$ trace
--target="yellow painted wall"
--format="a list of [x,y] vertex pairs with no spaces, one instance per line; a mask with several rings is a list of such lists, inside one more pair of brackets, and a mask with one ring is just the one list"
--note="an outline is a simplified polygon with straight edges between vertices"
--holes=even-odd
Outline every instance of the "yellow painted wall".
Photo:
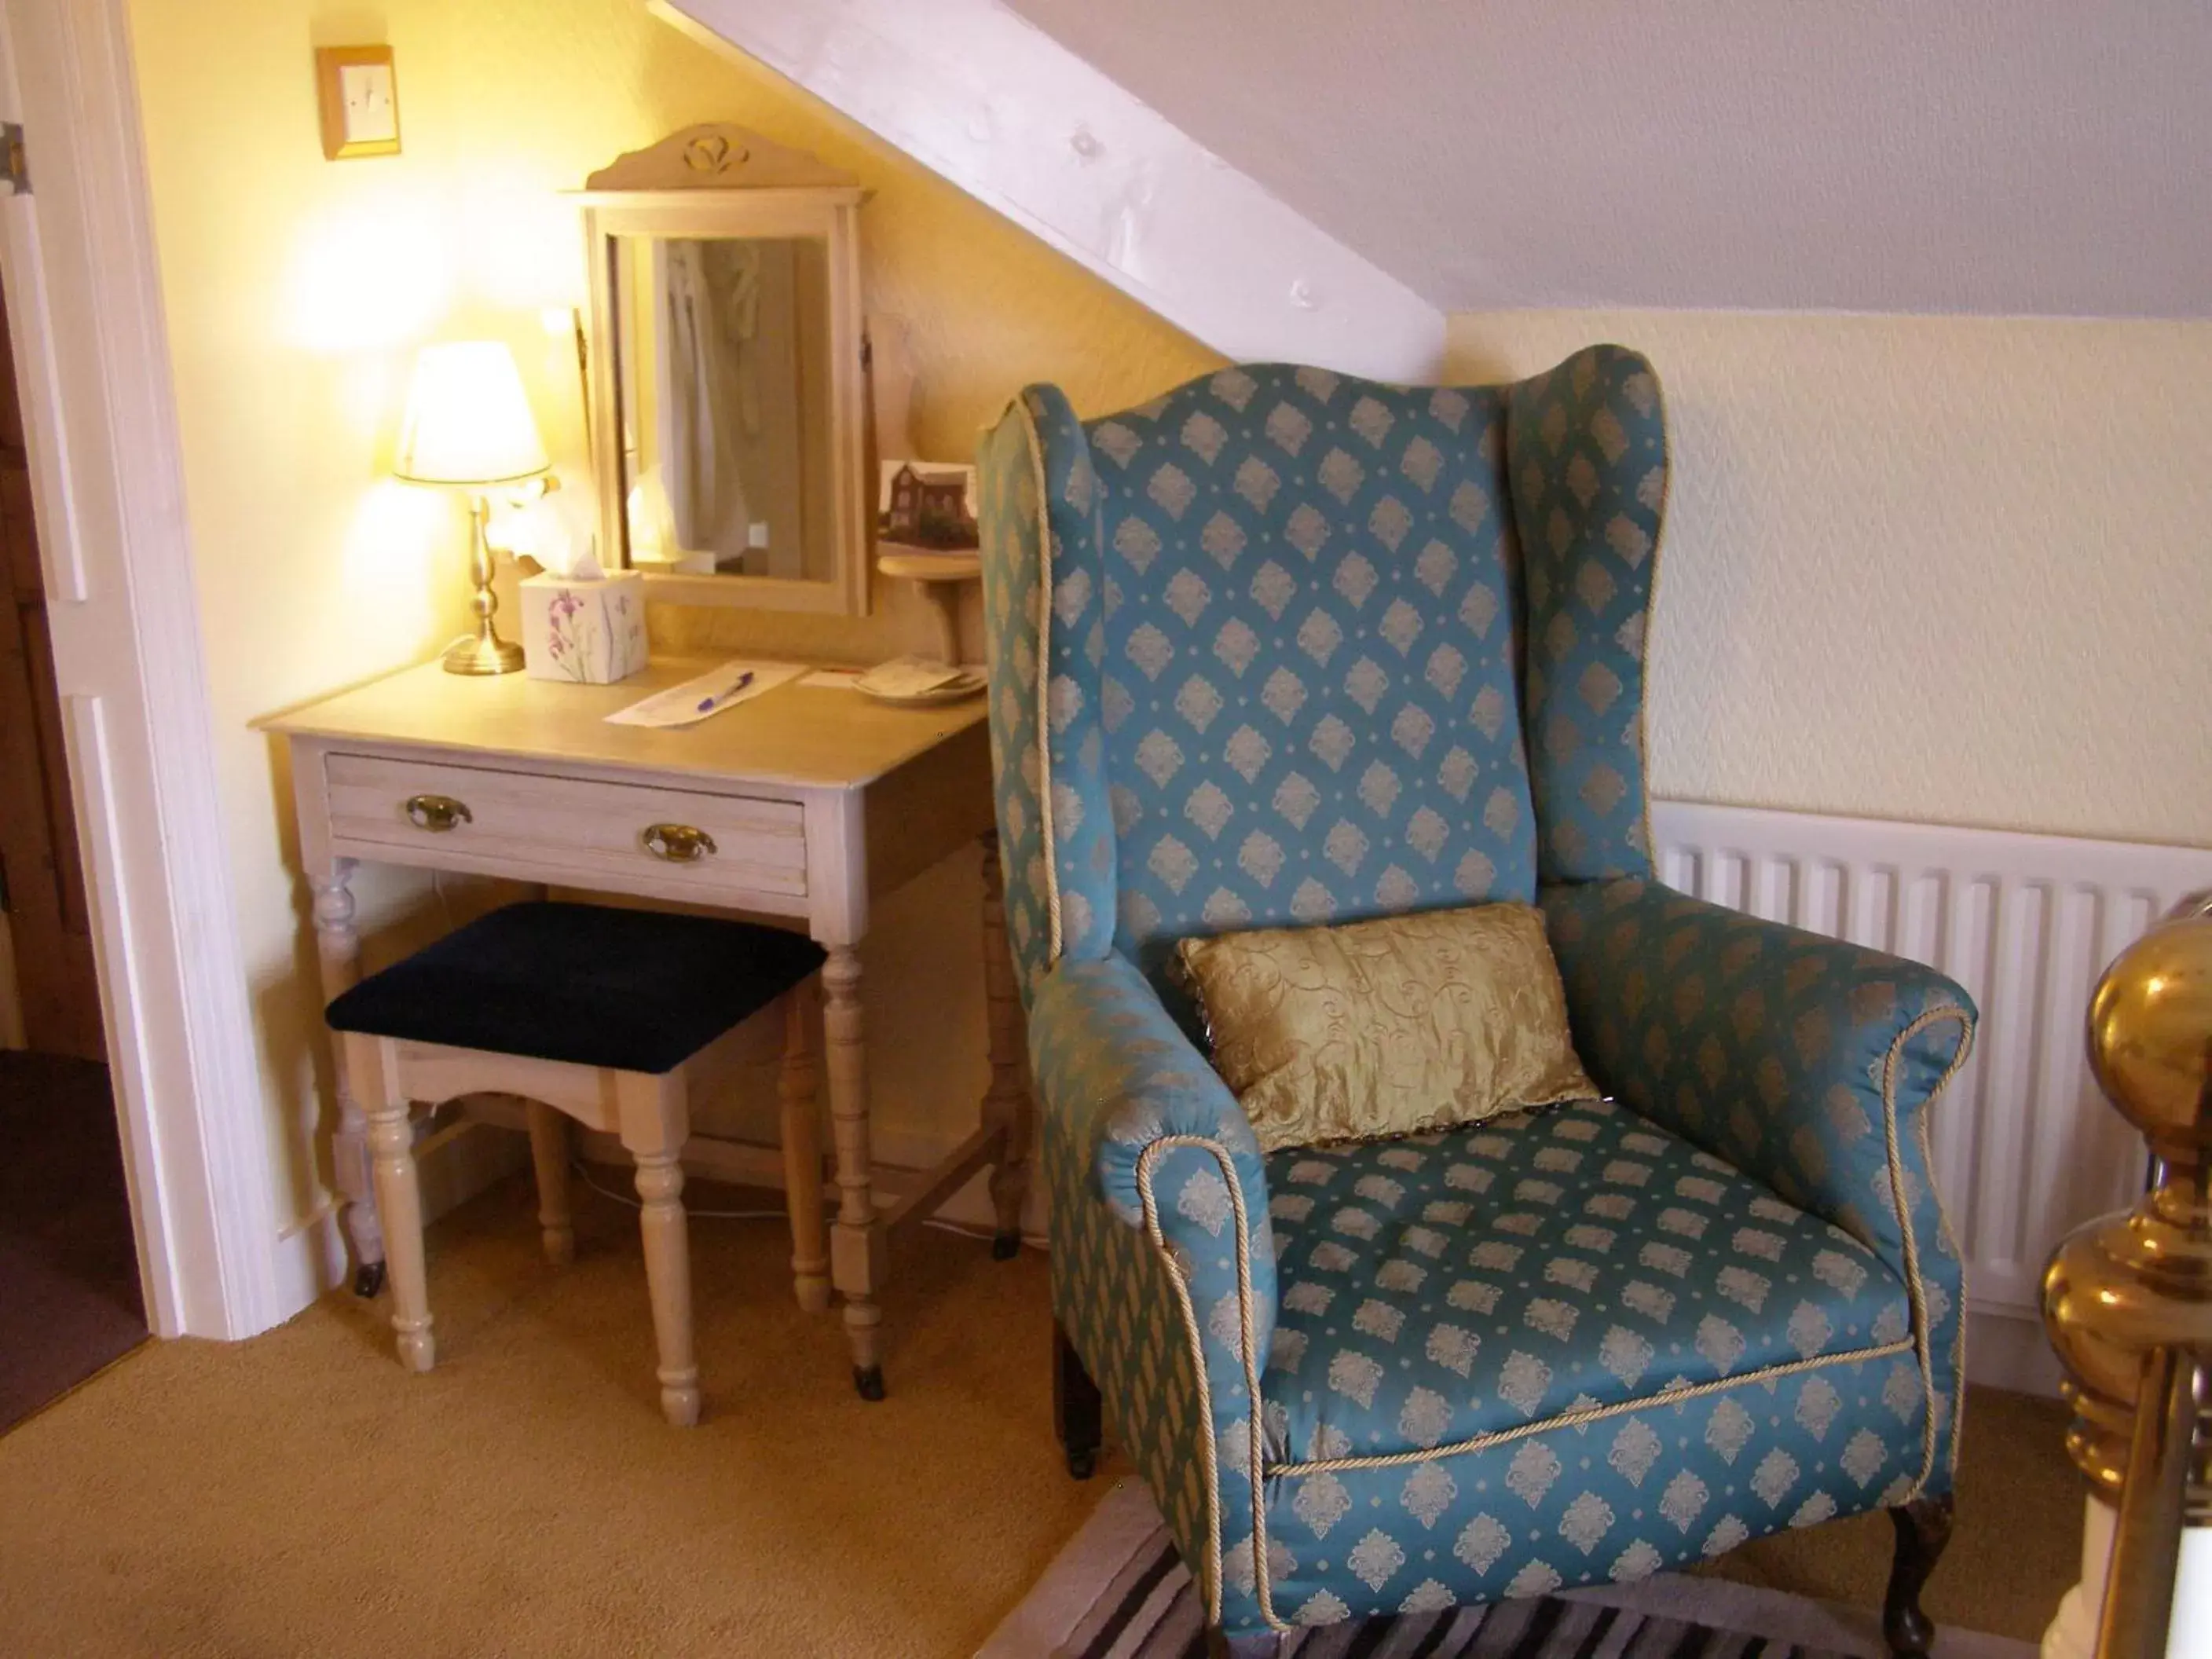
[[[907,319],[917,375],[916,435],[931,454],[965,459],[977,428],[1026,380],[1056,379],[1086,410],[1130,402],[1201,370],[1216,359],[1132,302],[759,68],[713,54],[649,17],[638,0],[408,0],[362,7],[276,0],[133,0],[131,17],[224,794],[270,1111],[293,1168],[278,1212],[306,1218],[320,1200],[310,1164],[320,1010],[290,848],[289,781],[249,719],[429,654],[463,625],[461,523],[447,501],[383,479],[411,350],[426,338],[496,334],[514,344],[556,459],[575,476],[584,467],[573,355],[539,320],[542,308],[579,303],[584,288],[572,212],[556,195],[616,155],[702,118],[736,119],[853,170],[878,192],[863,219],[868,307]],[[867,960],[881,1006],[878,1087],[891,1122],[927,1134],[981,1091],[980,991],[963,951],[948,983],[942,940],[973,937],[975,872],[965,860],[927,876],[881,913]],[[326,163],[319,149],[311,47],[376,40],[395,46],[404,149],[399,157]],[[864,661],[928,644],[932,634],[914,603],[898,595],[866,623],[763,628],[726,612],[690,632]],[[360,883],[373,963],[441,918],[421,879],[391,874]]]
[[1464,314],[1450,319],[1447,349],[1452,378],[1480,382],[1534,373],[1591,341],[1618,339],[1650,355],[1664,383],[1674,469],[1652,645],[1651,785],[1656,793],[1711,801],[2063,834],[2212,845],[2212,324],[1581,311]]

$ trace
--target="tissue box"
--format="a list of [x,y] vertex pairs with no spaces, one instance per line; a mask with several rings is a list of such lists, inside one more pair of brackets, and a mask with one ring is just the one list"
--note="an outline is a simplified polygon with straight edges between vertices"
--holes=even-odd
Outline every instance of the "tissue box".
[[605,684],[623,679],[646,666],[647,654],[643,576],[638,572],[622,572],[593,580],[574,580],[544,574],[525,578],[520,585],[523,645],[526,672],[531,678]]

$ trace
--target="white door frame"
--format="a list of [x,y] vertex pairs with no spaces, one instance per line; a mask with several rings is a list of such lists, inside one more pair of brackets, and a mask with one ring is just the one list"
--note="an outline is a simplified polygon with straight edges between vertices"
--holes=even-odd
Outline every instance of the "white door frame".
[[8,0],[0,13],[0,118],[25,126],[32,195],[0,196],[0,256],[27,433],[67,754],[93,918],[108,1049],[149,1321],[158,1334],[243,1337],[289,1316],[298,1303],[279,1275],[269,1121],[261,1091],[224,841],[173,398],[124,0]]

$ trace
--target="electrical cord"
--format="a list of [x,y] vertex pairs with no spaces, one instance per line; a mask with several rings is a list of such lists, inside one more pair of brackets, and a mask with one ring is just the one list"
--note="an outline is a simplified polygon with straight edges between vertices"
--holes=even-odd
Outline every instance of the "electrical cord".
[[[787,1208],[730,1211],[685,1208],[687,1218],[714,1220],[787,1220],[789,1213]],[[603,1184],[592,1177],[587,1164],[580,1158],[571,1160],[571,1172],[595,1194],[631,1209],[641,1208],[641,1201],[634,1196]],[[923,1226],[981,1242],[994,1242],[996,1236],[994,1232],[933,1218],[924,1218]]]
[[[755,1220],[783,1220],[788,1218],[788,1210],[782,1208],[736,1211],[720,1211],[686,1207],[686,1218],[697,1219]],[[641,1208],[641,1201],[635,1197],[605,1185],[593,1178],[583,1159],[572,1159],[571,1170],[585,1185],[601,1196],[629,1208]]]

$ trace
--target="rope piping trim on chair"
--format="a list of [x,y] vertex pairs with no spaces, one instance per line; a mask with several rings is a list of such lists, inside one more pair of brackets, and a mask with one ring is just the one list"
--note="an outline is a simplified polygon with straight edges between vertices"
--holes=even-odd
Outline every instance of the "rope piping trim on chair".
[[1202,1136],[1167,1135],[1150,1143],[1139,1156],[1136,1172],[1146,1233],[1175,1286],[1197,1382],[1207,1515],[1206,1558],[1203,1578],[1209,1624],[1220,1623],[1223,1568],[1222,1565],[1219,1462],[1203,1339],[1186,1279],[1163,1235],[1152,1183],[1152,1161],[1163,1152],[1186,1146],[1206,1152],[1216,1160],[1232,1203],[1242,1352],[1249,1405],[1248,1470],[1252,1502],[1256,1586],[1261,1613],[1271,1627],[1282,1632],[1294,1628],[1277,1617],[1272,1607],[1266,1571],[1262,1425],[1251,1288],[1249,1224],[1241,1184],[1227,1149],[1218,1141]]
[[1571,1410],[1512,1428],[1495,1431],[1447,1445],[1398,1453],[1267,1464],[1265,1476],[1300,1478],[1328,1473],[1406,1466],[1486,1450],[1540,1433],[1577,1427],[1620,1414],[1676,1405],[1708,1394],[1723,1392],[1835,1364],[1860,1364],[1912,1351],[1915,1340],[1911,1335],[1886,1344],[1784,1363],[1733,1376],[1665,1390],[1630,1401]]
[[[1914,1329],[1913,1340],[1923,1375],[1925,1401],[1923,1468],[1911,1496],[1917,1498],[1935,1473],[1937,1425],[1931,1326],[1927,1311],[1927,1296],[1901,1163],[1896,1094],[1898,1063],[1906,1044],[1931,1025],[1948,1019],[1960,1025],[1960,1041],[1950,1062],[1923,1103],[1919,1123],[1920,1148],[1942,1232],[1947,1239],[1954,1237],[1940,1192],[1934,1182],[1928,1122],[1933,1109],[1971,1052],[1974,1023],[1957,1004],[1945,1004],[1923,1012],[1896,1036],[1885,1055],[1882,1075],[1886,1150],[1893,1206],[1899,1219]],[[1963,1280],[1960,1306],[1954,1310],[1962,1325],[1954,1347],[1954,1423],[1965,1386]],[[1951,1465],[1955,1469],[1958,1435],[1953,1434]]]
[[[1614,1405],[1574,1411],[1443,1447],[1378,1456],[1267,1463],[1250,1285],[1248,1219],[1240,1183],[1226,1149],[1208,1137],[1165,1136],[1148,1146],[1138,1159],[1137,1175],[1147,1236],[1165,1265],[1176,1290],[1197,1382],[1208,1520],[1205,1587],[1209,1620],[1218,1624],[1221,1607],[1222,1567],[1219,1463],[1203,1339],[1186,1282],[1162,1233],[1152,1183],[1152,1159],[1177,1146],[1198,1148],[1215,1158],[1231,1197],[1235,1226],[1241,1339],[1249,1410],[1254,1572],[1255,1600],[1271,1629],[1293,1630],[1272,1607],[1264,1480],[1411,1464],[1477,1452],[1520,1438],[1832,1365],[1863,1363],[1912,1351],[1922,1370],[1923,1388],[1923,1468],[1910,1497],[1917,1497],[1934,1474],[1937,1425],[1927,1296],[1904,1186],[1896,1097],[1897,1065],[1905,1046],[1928,1027],[1948,1019],[1959,1024],[1961,1039],[1949,1064],[1923,1105],[1919,1132],[1923,1164],[1931,1167],[1929,1121],[1931,1110],[1969,1056],[1974,1027],[1964,1009],[1948,1003],[1922,1014],[1894,1038],[1885,1056],[1883,1073],[1886,1155],[1893,1201],[1900,1224],[1913,1334],[1892,1343],[1789,1363]],[[1962,1398],[1965,1376],[1963,1330],[1954,1356],[1954,1402]],[[1931,1181],[1940,1227],[1947,1238],[1954,1237],[1947,1212]],[[1951,1463],[1956,1465],[1958,1437],[1954,1433]]]
[[1053,568],[1051,503],[1040,434],[1025,398],[1018,396],[1008,404],[1009,412],[1018,412],[1024,431],[1037,500],[1039,580],[1036,601],[1037,635],[1036,704],[1040,831],[1046,884],[1048,932],[1047,970],[1061,957],[1063,943],[1062,914],[1057,873],[1057,850],[1054,826],[1049,713]]
[[1651,380],[1658,406],[1662,443],[1662,479],[1656,526],[1647,580],[1641,665],[1643,684],[1637,705],[1636,738],[1644,787],[1641,822],[1644,855],[1655,875],[1657,870],[1657,850],[1650,818],[1650,773],[1647,740],[1652,651],[1661,571],[1663,564],[1673,475],[1670,429],[1668,422],[1663,382],[1656,368],[1645,358],[1645,371]]

